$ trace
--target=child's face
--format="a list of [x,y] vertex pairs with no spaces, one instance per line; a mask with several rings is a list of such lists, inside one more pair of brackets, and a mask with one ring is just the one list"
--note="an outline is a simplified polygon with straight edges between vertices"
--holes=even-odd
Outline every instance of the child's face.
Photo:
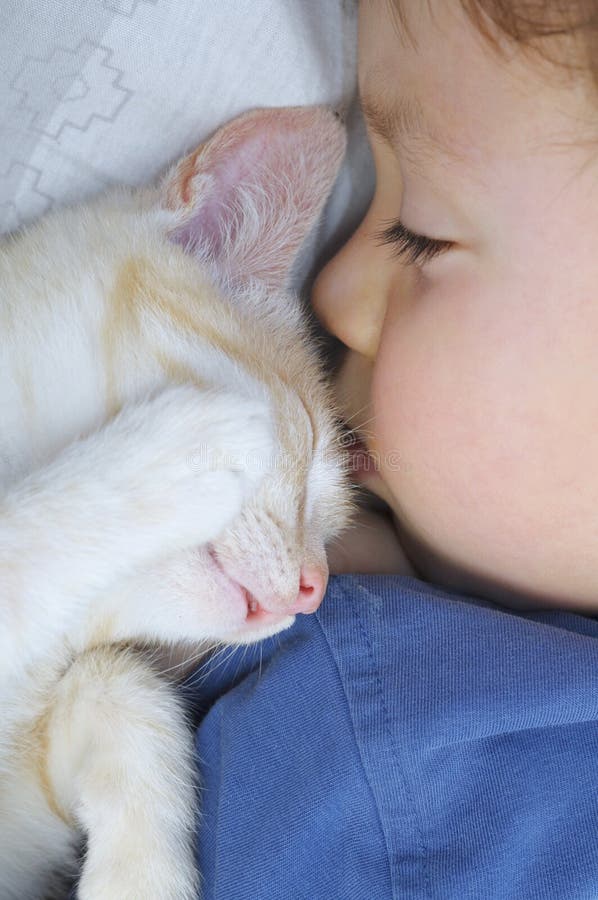
[[[399,533],[422,574],[437,582],[507,601],[512,593],[560,605],[587,607],[598,602],[598,155],[587,139],[597,110],[579,82],[556,85],[539,64],[527,61],[516,47],[501,62],[456,3],[407,1],[411,40],[401,37],[385,1],[363,0],[360,10],[359,81],[377,173],[376,197],[358,231],[322,272],[315,286],[314,305],[322,320],[350,349],[337,386],[349,420],[363,429],[370,448],[380,460],[380,470],[366,485],[388,501],[397,516]],[[433,258],[410,262],[377,243],[377,234],[398,217],[409,230],[455,245]]]

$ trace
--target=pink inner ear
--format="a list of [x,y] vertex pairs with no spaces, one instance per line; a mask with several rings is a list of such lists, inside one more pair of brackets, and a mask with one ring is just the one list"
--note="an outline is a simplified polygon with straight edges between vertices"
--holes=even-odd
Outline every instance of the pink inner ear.
[[227,278],[242,279],[257,278],[274,287],[283,285],[302,241],[317,217],[330,190],[344,151],[344,131],[331,111],[319,107],[260,110],[245,114],[219,130],[207,143],[178,164],[166,184],[166,205],[179,211],[181,223],[170,236],[190,251],[211,259]]
[[[196,165],[200,163],[197,170],[181,172],[179,187],[181,198],[193,211],[187,222],[173,233],[172,238],[190,252],[202,247],[216,257],[220,256],[225,243],[232,246],[239,238],[238,230],[242,225],[242,211],[236,199],[240,187],[252,185],[252,176],[259,167],[259,159],[265,148],[266,138],[265,133],[256,133],[239,147],[204,169],[201,163],[201,154],[195,154]],[[201,170],[207,172],[202,184],[194,186],[193,182],[201,179]]]
[[184,225],[172,232],[171,236],[174,242],[183,246],[186,252],[195,253],[201,246],[210,255],[219,256],[223,250],[224,237],[220,225],[224,210],[224,204],[215,200],[211,203],[207,203],[192,217]]

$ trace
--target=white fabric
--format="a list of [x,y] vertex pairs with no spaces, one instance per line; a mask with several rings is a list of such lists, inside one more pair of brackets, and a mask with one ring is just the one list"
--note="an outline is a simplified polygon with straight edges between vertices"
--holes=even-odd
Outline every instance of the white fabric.
[[255,107],[328,103],[347,112],[353,146],[328,213],[318,250],[344,237],[362,212],[372,188],[371,164],[354,104],[356,19],[354,0],[0,0],[0,232],[15,229],[57,204],[76,201],[101,191],[107,184],[144,184],[220,125],[241,112]]

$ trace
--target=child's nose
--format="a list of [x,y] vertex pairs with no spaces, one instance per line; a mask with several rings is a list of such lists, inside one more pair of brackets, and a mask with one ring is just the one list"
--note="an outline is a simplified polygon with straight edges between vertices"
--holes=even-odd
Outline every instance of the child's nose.
[[386,274],[371,240],[364,222],[353,236],[330,261],[319,274],[313,286],[311,299],[314,310],[324,327],[341,340],[346,346],[367,358],[375,359],[386,308],[386,288],[383,282]]
[[326,569],[314,566],[303,566],[301,570],[299,592],[296,601],[288,610],[291,613],[312,613],[318,608],[321,603],[325,593],[328,579],[328,573]]

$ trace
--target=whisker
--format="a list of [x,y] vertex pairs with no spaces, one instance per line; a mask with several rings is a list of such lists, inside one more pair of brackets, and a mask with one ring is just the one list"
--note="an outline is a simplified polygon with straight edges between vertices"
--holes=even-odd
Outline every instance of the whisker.
[[[203,683],[211,674],[227,664],[238,648],[233,645],[224,645],[217,654],[210,655],[203,665],[198,668],[194,674],[194,684],[196,679],[199,684]],[[217,660],[216,664],[214,665],[215,660]]]
[[[196,652],[186,657],[177,663],[174,663],[166,668],[161,668],[160,673],[165,675],[170,673],[174,673],[178,669],[186,668],[193,665],[203,657],[210,654],[213,649],[220,645],[218,644],[199,647]],[[169,651],[171,655],[175,652],[176,647],[171,647]],[[154,652],[155,656],[159,656],[159,648]]]
[[361,408],[357,410],[353,413],[352,418],[354,418],[357,416],[362,412],[370,407],[370,403],[368,400]]
[[[377,415],[373,413],[367,418],[354,427],[361,428],[365,425],[375,420]],[[358,414],[355,414],[352,418],[352,422],[354,422],[358,419]]]

